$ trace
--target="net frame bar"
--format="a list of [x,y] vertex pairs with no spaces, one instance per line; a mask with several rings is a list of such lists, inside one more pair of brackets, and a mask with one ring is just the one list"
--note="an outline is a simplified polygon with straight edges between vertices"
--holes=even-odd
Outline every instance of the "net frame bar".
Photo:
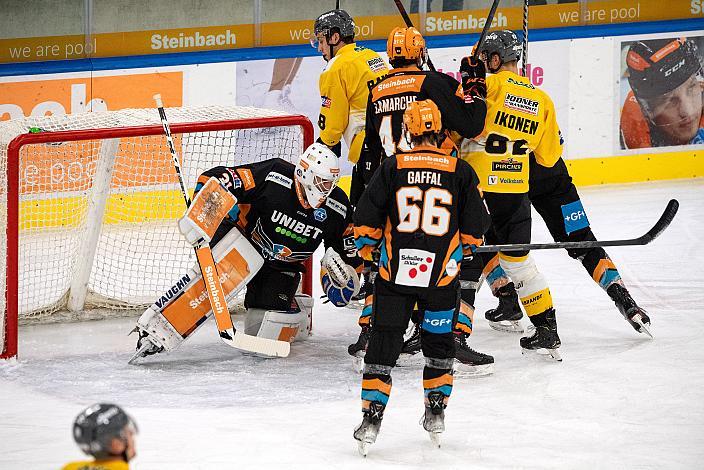
[[[9,142],[7,153],[7,222],[6,237],[7,243],[6,266],[6,281],[4,323],[4,343],[0,352],[0,359],[9,359],[18,355],[19,297],[19,251],[20,151],[25,145],[131,137],[157,136],[163,134],[163,128],[160,123],[151,125],[57,131],[21,134]],[[170,126],[173,134],[248,129],[298,126],[302,129],[304,149],[314,142],[314,131],[310,120],[302,115],[249,118],[208,122],[175,123]],[[301,292],[312,296],[312,262],[310,258],[305,264],[306,272],[302,279]]]

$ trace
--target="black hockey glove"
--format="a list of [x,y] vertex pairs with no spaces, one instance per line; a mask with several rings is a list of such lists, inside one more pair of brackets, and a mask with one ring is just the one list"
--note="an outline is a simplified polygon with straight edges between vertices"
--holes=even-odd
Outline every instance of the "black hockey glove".
[[476,98],[485,99],[487,94],[486,81],[485,83],[486,74],[486,70],[483,62],[479,58],[465,57],[461,60],[460,71],[462,82],[462,86],[466,103]]

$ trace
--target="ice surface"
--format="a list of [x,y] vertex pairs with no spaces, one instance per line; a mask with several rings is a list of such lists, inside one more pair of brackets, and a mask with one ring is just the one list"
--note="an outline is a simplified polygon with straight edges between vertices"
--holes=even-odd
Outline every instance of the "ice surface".
[[[380,434],[365,460],[358,455],[351,431],[361,418],[359,397],[361,377],[353,372],[345,347],[357,337],[357,311],[317,304],[314,319],[314,335],[307,342],[294,344],[289,359],[268,360],[245,356],[221,344],[209,323],[173,354],[155,357],[139,366],[127,366],[136,338],[126,336],[135,319],[29,326],[20,328],[19,360],[0,364],[0,469],[56,469],[68,461],[82,458],[69,432],[73,418],[84,407],[99,400],[118,403],[136,418],[140,431],[134,469],[317,468],[528,468],[583,469],[606,468],[701,468],[704,457],[704,256],[701,246],[704,227],[704,180],[588,188],[580,192],[598,238],[621,238],[641,235],[653,224],[671,196],[680,200],[680,212],[670,228],[650,246],[608,249],[636,300],[651,314],[654,341],[632,331],[603,292],[564,251],[535,252],[536,262],[549,281],[555,300],[564,361],[560,364],[533,361],[521,355],[517,336],[490,330],[482,314],[495,303],[485,288],[479,293],[473,348],[496,356],[496,374],[486,378],[456,380],[448,411],[442,449],[434,449],[418,421],[423,412],[420,362],[393,371],[394,387]],[[533,241],[550,240],[542,222],[536,216]]]

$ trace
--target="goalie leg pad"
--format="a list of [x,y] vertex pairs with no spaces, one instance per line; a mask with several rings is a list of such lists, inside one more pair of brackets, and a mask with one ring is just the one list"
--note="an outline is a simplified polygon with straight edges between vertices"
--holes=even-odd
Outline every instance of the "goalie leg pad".
[[[255,308],[248,308],[245,320],[245,334],[253,336],[292,342],[305,340],[310,336],[312,318],[313,298],[305,294],[296,294],[295,299],[297,307],[289,311],[280,311]],[[296,328],[295,333],[292,328]]]
[[[196,265],[153,304],[140,318],[137,323],[138,328],[149,333],[152,338],[167,351],[172,350],[190,335],[212,315],[210,304],[204,282]],[[228,305],[234,302],[237,293],[244,287],[263,265],[263,260],[256,250],[237,229],[233,228],[223,237],[213,249],[213,254]],[[174,335],[181,337],[179,342]]]
[[245,334],[253,336],[282,341],[293,342],[299,332],[299,327],[304,320],[305,314],[301,311],[278,311],[250,308],[247,312],[247,317],[245,321]]

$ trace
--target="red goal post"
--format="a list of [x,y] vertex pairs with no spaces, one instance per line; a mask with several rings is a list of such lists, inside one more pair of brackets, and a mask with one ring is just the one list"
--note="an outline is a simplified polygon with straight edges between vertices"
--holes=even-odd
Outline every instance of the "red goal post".
[[[0,285],[4,290],[0,359],[17,356],[19,322],[49,322],[82,317],[109,317],[125,312],[136,313],[149,305],[195,263],[193,251],[179,234],[175,221],[185,210],[157,109],[128,109],[110,112],[35,118],[0,122],[0,226],[4,225],[6,235],[0,243],[0,263],[4,263],[5,276],[0,277]],[[313,127],[306,117],[277,111],[245,107],[210,106],[199,108],[166,108],[187,187],[192,192],[198,174],[217,165],[231,166],[277,157],[293,162],[313,140]],[[299,290],[312,295],[311,265],[309,261]]]

